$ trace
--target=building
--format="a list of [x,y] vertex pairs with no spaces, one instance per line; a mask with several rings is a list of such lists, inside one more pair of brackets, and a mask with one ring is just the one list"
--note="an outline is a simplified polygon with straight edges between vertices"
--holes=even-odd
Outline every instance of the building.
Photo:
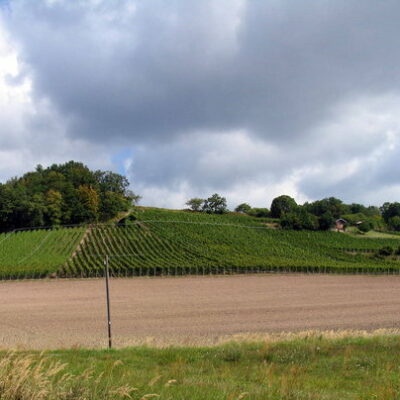
[[335,225],[334,230],[338,232],[344,232],[346,230],[347,222],[347,221],[341,218],[340,218],[335,221]]

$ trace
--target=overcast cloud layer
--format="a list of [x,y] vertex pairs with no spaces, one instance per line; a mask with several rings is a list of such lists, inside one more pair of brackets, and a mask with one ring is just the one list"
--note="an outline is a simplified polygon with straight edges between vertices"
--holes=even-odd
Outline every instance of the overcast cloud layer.
[[396,0],[319,0],[295,2],[287,0],[256,1],[234,0],[115,1],[21,0],[6,2],[0,0],[0,164],[0,179],[4,180],[35,166],[74,159],[84,161],[94,168],[120,169],[123,165],[135,191],[143,195],[143,204],[182,208],[189,197],[204,196],[217,192],[227,196],[231,207],[244,200],[255,206],[268,206],[272,198],[283,193],[295,196],[299,202],[334,195],[348,202],[359,201],[371,205],[400,198],[400,178],[398,162],[400,154],[400,2]]

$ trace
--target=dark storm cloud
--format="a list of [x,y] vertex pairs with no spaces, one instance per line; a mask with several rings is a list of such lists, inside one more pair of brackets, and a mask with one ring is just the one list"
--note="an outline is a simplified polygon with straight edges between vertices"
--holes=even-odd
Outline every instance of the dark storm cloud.
[[[133,149],[133,160],[128,173],[140,188],[157,187],[178,191],[183,183],[198,193],[212,189],[232,190],[250,182],[278,185],[288,179],[296,179],[299,192],[311,198],[335,194],[347,197],[368,195],[371,185],[378,189],[399,183],[396,164],[397,142],[391,154],[385,138],[387,129],[399,135],[399,120],[395,118],[389,124],[387,113],[376,108],[390,109],[389,115],[399,115],[400,78],[399,25],[400,2],[396,0],[306,0],[302,1],[276,0],[267,1],[255,0],[198,1],[182,0],[111,1],[13,0],[4,17],[9,32],[18,49],[21,71],[7,82],[16,86],[28,76],[32,83],[34,99],[48,102],[60,118],[67,138],[107,146],[117,154],[116,144]],[[34,114],[29,121],[34,131],[52,129],[51,123],[46,127],[47,114],[44,119]],[[386,147],[377,162],[372,153],[383,141]],[[352,119],[352,104],[362,104],[355,111]],[[367,99],[379,99],[372,106]],[[385,95],[391,98],[380,103]]]
[[[154,138],[158,140],[170,139],[174,134],[204,129],[218,131],[243,128],[270,140],[298,140],[312,126],[328,116],[332,106],[355,95],[377,93],[389,90],[398,90],[400,76],[399,27],[400,3],[396,1],[255,1],[246,2],[234,12],[229,12],[232,2],[192,1],[185,0],[170,2],[148,0],[143,2],[106,2],[97,4],[88,2],[13,2],[10,29],[22,48],[22,58],[33,75],[35,95],[49,97],[60,110],[74,121],[70,134],[113,140],[120,138],[138,141]],[[127,8],[127,4],[132,4],[131,12]]]

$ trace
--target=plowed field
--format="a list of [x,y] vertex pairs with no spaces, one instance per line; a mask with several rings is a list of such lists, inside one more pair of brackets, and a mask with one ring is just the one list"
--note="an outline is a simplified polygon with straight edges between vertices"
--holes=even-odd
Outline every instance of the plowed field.
[[[360,329],[371,330],[382,328],[400,328],[400,276],[363,276],[271,274],[222,277],[139,278],[111,280],[111,306],[114,343],[119,346],[142,342],[191,344],[196,343],[211,344],[223,336],[245,333],[266,333],[287,331]],[[22,347],[27,348],[56,348],[76,346],[89,346],[100,347],[106,345],[105,296],[103,279],[83,280],[12,281],[0,283],[0,348]]]

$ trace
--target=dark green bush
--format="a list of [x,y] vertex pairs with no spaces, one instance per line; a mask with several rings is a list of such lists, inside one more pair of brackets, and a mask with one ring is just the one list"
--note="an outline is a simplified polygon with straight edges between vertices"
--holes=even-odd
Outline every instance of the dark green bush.
[[254,217],[261,218],[266,218],[270,216],[270,212],[268,208],[251,208],[247,214]]
[[313,215],[309,213],[304,209],[299,208],[295,211],[283,215],[280,222],[282,229],[303,230],[318,230],[318,219]]
[[388,256],[392,255],[394,251],[392,247],[390,246],[384,246],[378,250],[378,255],[383,256]]
[[367,221],[363,221],[362,223],[358,225],[358,229],[363,232],[368,232],[373,229],[373,226],[371,222]]

